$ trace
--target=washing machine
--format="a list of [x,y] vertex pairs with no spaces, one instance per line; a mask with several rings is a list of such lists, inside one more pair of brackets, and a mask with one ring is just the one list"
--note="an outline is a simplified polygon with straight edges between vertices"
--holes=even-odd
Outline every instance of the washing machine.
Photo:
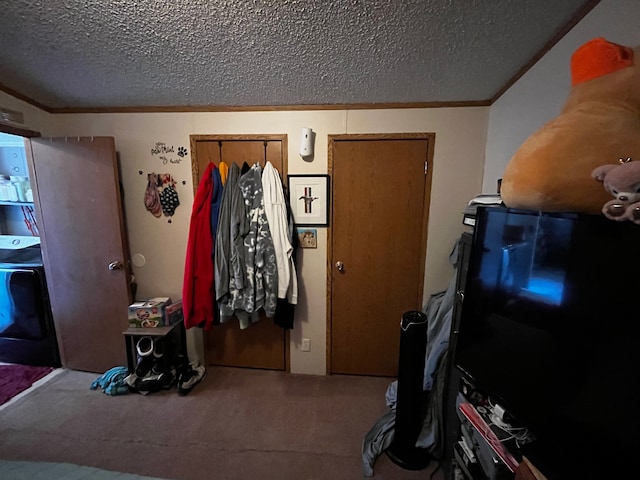
[[38,237],[32,237],[9,235],[1,235],[0,240],[0,362],[42,366],[60,366],[60,358],[48,293],[40,245]]

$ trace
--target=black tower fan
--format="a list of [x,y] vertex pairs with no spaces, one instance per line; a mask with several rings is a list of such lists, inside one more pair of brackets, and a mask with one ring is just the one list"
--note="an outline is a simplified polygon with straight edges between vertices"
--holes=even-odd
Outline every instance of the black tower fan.
[[419,311],[408,311],[402,316],[401,327],[399,366],[397,389],[395,430],[393,441],[386,451],[387,456],[396,464],[407,470],[423,470],[430,462],[432,457],[426,448],[416,447],[416,442],[422,428],[424,407],[426,398],[423,386],[428,323],[426,315]]

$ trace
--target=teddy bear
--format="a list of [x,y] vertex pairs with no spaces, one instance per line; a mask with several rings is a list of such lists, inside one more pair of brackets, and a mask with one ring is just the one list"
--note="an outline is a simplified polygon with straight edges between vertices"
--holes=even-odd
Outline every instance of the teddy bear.
[[604,204],[611,198],[606,190],[591,179],[591,172],[602,163],[603,159],[640,158],[640,48],[633,49],[597,37],[578,48],[571,57],[571,71],[572,85],[567,99],[559,115],[548,122],[523,142],[507,164],[502,179],[500,192],[506,207],[548,211],[570,211],[600,215]]
[[634,161],[630,158],[624,159],[620,158],[619,164],[610,164],[602,165],[594,169],[592,173],[592,177],[603,184],[605,190],[616,198],[605,203],[602,208],[602,212],[608,219],[619,221],[629,220],[640,225],[640,161]]

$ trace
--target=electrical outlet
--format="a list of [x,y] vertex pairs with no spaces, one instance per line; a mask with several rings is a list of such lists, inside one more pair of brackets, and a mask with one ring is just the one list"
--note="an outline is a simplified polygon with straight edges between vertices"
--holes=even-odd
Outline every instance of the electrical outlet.
[[310,339],[303,338],[302,340],[302,344],[301,349],[303,352],[309,352],[310,350]]

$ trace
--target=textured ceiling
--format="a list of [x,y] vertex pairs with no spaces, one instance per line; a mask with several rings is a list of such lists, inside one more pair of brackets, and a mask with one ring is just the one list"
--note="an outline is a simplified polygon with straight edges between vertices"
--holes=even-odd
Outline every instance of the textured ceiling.
[[13,91],[50,109],[73,108],[252,106],[489,101],[586,6],[595,4],[589,0],[330,0],[116,0],[52,1],[2,0],[0,10],[0,83],[6,91]]

